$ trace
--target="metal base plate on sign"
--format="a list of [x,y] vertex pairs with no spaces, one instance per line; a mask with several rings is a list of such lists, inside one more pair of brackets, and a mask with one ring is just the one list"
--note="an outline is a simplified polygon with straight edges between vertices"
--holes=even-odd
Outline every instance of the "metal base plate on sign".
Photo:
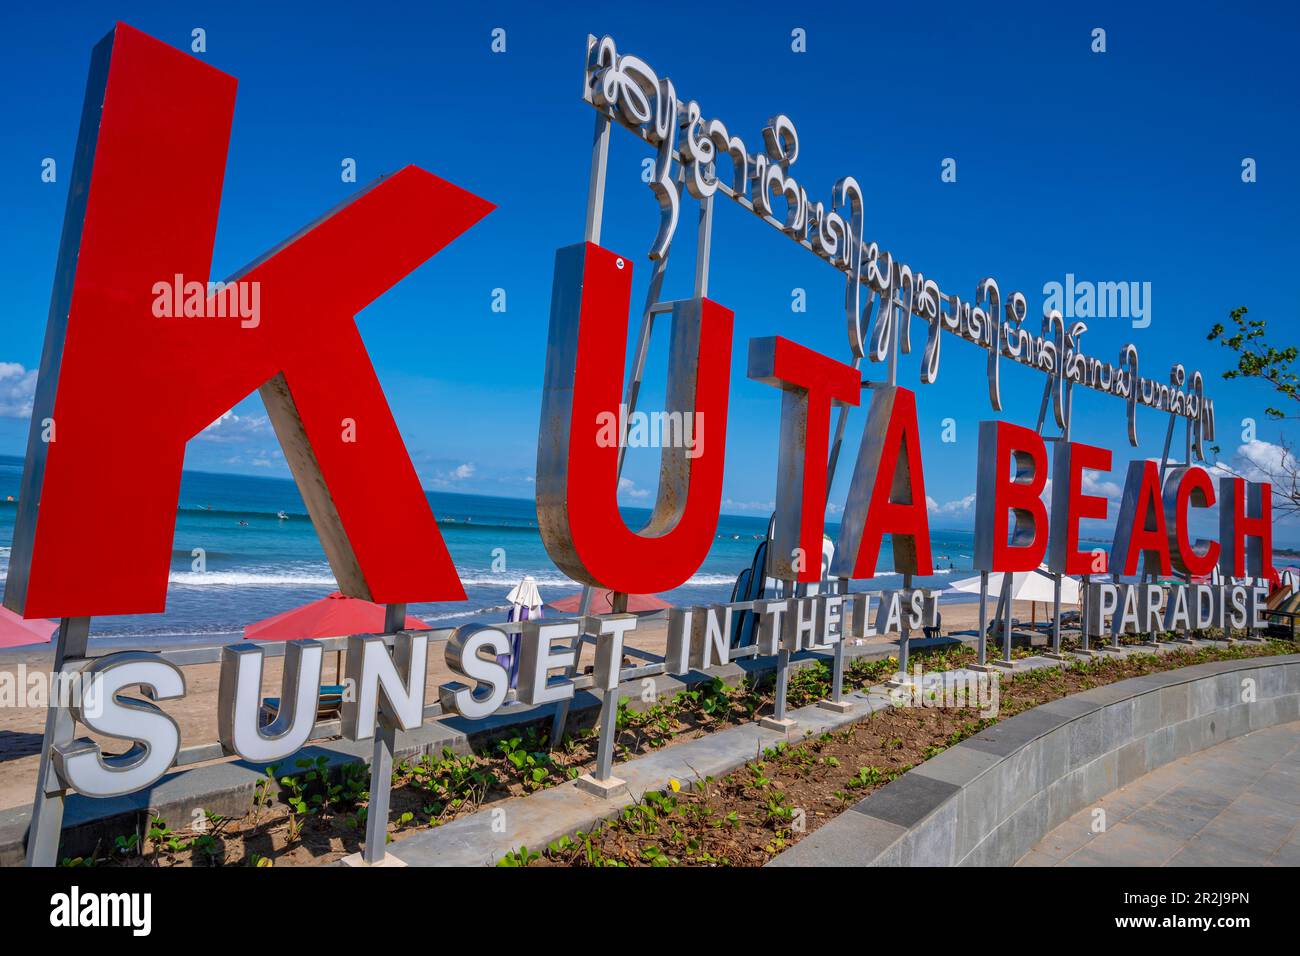
[[387,854],[376,863],[366,863],[362,853],[358,852],[344,858],[340,861],[341,865],[360,868],[383,867],[407,867],[406,863],[391,854]]
[[1015,661],[994,660],[989,662],[989,664],[992,668],[996,668],[1008,671],[1015,668]]
[[767,729],[779,731],[788,731],[797,725],[797,721],[789,718],[779,719],[770,716],[766,716],[759,719],[758,723],[760,727]]
[[589,774],[584,774],[575,781],[578,788],[587,793],[607,799],[623,795],[628,792],[627,781],[613,776],[602,781]]
[[853,705],[846,701],[819,700],[815,705],[819,708],[841,714],[847,713],[852,710]]

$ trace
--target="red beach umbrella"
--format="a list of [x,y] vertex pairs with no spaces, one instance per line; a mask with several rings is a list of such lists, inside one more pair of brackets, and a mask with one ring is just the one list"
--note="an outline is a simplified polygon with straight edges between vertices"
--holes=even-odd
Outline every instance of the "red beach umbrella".
[[[629,594],[627,604],[627,612],[643,613],[672,608],[672,604],[663,600],[652,594]],[[613,608],[612,599],[613,592],[605,589],[593,590],[589,613],[598,614],[611,613]],[[578,613],[582,596],[579,592],[548,603],[550,607],[563,613]]]
[[[383,605],[357,598],[348,597],[336,591],[324,598],[247,625],[244,629],[244,639],[256,641],[285,641],[312,638],[340,637],[355,634],[379,634],[384,632],[386,609]],[[408,614],[402,628],[410,630],[427,630],[431,625]],[[341,680],[342,651],[336,654],[336,681]]]
[[[244,639],[259,641],[274,641],[347,636],[354,634],[383,634],[386,608],[382,605],[334,592],[326,597],[244,626]],[[420,630],[429,629],[430,624],[408,614],[403,625],[405,629]]]
[[48,643],[58,627],[58,623],[44,619],[25,619],[4,607],[0,607],[0,648],[8,648]]

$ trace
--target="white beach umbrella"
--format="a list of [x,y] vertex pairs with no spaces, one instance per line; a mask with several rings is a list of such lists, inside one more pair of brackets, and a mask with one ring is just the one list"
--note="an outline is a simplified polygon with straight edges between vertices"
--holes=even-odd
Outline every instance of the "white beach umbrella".
[[517,613],[526,610],[536,609],[540,610],[544,603],[534,577],[528,574],[506,595],[506,599],[512,603],[511,620],[522,620],[535,616],[530,613],[526,614]]
[[[1011,576],[1011,600],[1050,603],[1054,600],[1054,583],[1050,574],[1040,569],[1032,571],[1013,572]],[[1061,579],[1061,604],[1078,604],[1080,599],[1079,581],[1064,574]],[[951,589],[958,592],[979,594],[980,588],[979,575],[952,583]],[[1004,572],[993,572],[988,575],[988,594],[995,599],[1002,594]]]
[[[542,617],[544,602],[533,576],[527,575],[506,595],[506,599],[511,602],[508,621],[534,620]],[[511,637],[512,653],[508,655],[498,655],[497,660],[510,673],[510,685],[513,689],[517,683],[521,634],[516,634]]]

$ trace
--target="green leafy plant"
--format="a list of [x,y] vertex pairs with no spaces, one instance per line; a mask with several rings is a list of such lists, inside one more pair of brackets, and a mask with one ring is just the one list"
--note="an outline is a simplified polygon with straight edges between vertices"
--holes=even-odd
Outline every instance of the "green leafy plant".
[[497,861],[496,866],[501,867],[526,867],[540,858],[540,854],[534,851],[529,851],[527,846],[522,846],[515,850],[509,851]]

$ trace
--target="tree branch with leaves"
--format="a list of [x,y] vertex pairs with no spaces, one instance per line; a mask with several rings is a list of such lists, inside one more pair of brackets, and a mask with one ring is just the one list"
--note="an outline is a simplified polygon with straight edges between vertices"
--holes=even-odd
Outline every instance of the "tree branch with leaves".
[[[1230,331],[1223,323],[1215,323],[1206,338],[1216,342],[1236,355],[1236,366],[1223,372],[1222,377],[1227,380],[1246,378],[1260,379],[1268,384],[1279,394],[1294,402],[1300,402],[1300,375],[1294,367],[1300,352],[1294,345],[1279,349],[1267,344],[1265,320],[1248,320],[1248,309],[1242,305],[1229,312]],[[1218,467],[1240,477],[1266,480],[1271,484],[1274,519],[1300,513],[1300,464],[1290,443],[1283,437],[1276,445],[1279,455],[1262,458],[1244,447],[1238,454],[1248,465],[1254,476],[1245,475],[1221,461]],[[1268,417],[1280,420],[1300,418],[1294,405],[1285,410],[1269,406],[1264,411]],[[1219,453],[1219,446],[1212,446],[1212,452]]]

